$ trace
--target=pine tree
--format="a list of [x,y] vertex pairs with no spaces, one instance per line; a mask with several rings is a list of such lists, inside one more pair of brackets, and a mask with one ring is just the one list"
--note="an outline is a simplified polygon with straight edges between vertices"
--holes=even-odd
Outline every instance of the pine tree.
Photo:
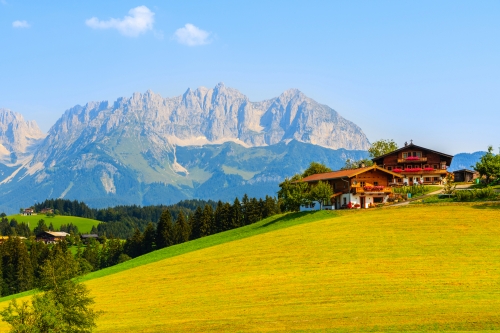
[[188,241],[191,233],[189,226],[185,219],[184,215],[182,211],[180,211],[177,218],[175,225],[175,229],[176,241],[177,244],[183,243]]
[[234,201],[233,205],[231,207],[231,228],[237,228],[241,226],[242,226],[243,218],[242,208],[240,202],[238,198],[237,197]]
[[212,206],[208,205],[205,205],[201,218],[200,223],[200,237],[202,237],[207,236],[211,234],[214,226],[213,225],[213,211]]
[[138,228],[136,228],[132,237],[128,238],[124,246],[124,250],[126,254],[132,258],[138,257],[139,256],[143,254],[143,237],[141,233]]
[[243,225],[247,225],[250,224],[249,219],[250,201],[246,193],[245,193],[242,199],[242,205],[243,221]]
[[196,209],[195,213],[191,215],[190,219],[189,219],[191,227],[191,239],[196,239],[201,237],[201,223],[203,212],[203,211],[199,205]]
[[156,248],[159,249],[173,245],[175,241],[174,228],[172,222],[171,212],[167,209],[162,212],[162,213],[158,222],[156,230]]
[[154,225],[150,222],[147,226],[143,233],[142,242],[143,254],[145,254],[153,251],[155,247],[155,243],[156,233]]

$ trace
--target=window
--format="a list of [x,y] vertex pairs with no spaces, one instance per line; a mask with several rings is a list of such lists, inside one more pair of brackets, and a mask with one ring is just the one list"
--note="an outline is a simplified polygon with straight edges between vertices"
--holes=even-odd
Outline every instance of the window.
[[343,204],[346,205],[347,203],[345,196],[343,199]]
[[439,181],[439,177],[433,177],[433,181]]
[[424,181],[426,182],[430,182],[431,181],[431,177],[424,177]]
[[374,186],[378,186],[378,182],[374,182]]
[[392,170],[392,166],[389,166],[388,165],[387,170],[391,171]]
[[430,168],[430,167],[427,163],[426,165],[425,163],[424,168]]
[[398,178],[397,181],[399,183],[403,183],[403,179],[402,178]]
[[434,164],[433,167],[434,169],[438,169],[438,165],[436,164]]
[[383,203],[383,197],[374,197],[373,200],[374,203]]
[[362,181],[359,183],[361,187],[364,187],[365,185],[365,181]]
[[408,153],[403,153],[403,158],[407,158],[408,157]]
[[412,169],[412,165],[407,165],[406,169]]

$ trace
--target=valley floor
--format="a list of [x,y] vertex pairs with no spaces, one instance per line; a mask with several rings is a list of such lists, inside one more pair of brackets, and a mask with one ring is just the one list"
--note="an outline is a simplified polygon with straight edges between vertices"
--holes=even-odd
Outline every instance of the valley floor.
[[[206,242],[211,240],[204,239],[178,245],[161,251],[169,258],[90,280],[86,282],[96,299],[96,307],[106,312],[98,321],[98,332],[216,332],[331,331],[336,332],[381,331],[477,331],[500,330],[500,205],[450,204],[433,206],[413,206],[351,211],[306,213],[294,219],[275,217],[244,228],[260,231],[246,237],[244,229],[211,236],[213,245],[193,251],[182,251],[183,246],[188,247],[199,241]],[[244,235],[217,245],[217,237],[231,238],[231,233]],[[178,255],[170,256],[169,251],[177,251]],[[2,322],[1,332],[8,330]]]

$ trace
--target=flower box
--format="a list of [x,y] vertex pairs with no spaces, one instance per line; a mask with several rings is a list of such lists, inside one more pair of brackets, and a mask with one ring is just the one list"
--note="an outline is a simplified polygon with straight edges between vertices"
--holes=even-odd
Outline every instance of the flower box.
[[407,172],[420,172],[423,170],[420,168],[414,168],[410,169],[406,169]]
[[424,171],[433,171],[436,169],[432,168],[428,167],[430,168],[424,168]]
[[407,160],[420,160],[420,157],[414,156],[410,156],[405,159]]
[[397,168],[392,170],[392,171],[396,173],[400,173],[404,170]]

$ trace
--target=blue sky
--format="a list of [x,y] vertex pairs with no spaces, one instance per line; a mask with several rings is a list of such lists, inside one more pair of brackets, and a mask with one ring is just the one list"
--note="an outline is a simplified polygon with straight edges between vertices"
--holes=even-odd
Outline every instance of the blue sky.
[[361,127],[371,142],[383,138],[396,140],[400,145],[411,138],[417,144],[452,154],[486,149],[488,145],[500,147],[500,1],[211,1],[121,1],[117,2],[89,1],[52,2],[0,0],[0,107],[8,108],[38,122],[46,132],[65,110],[75,105],[97,100],[111,100],[150,89],[166,98],[180,95],[189,87],[213,87],[219,82],[238,89],[254,102],[275,97],[288,88],[297,88],[320,103],[328,105]]

